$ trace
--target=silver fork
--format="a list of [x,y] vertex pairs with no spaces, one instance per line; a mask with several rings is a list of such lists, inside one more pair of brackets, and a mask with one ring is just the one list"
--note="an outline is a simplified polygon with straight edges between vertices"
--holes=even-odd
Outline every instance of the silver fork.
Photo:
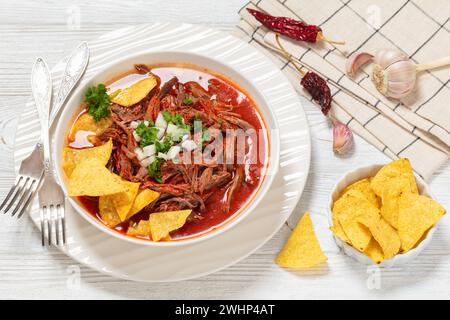
[[[19,199],[10,216],[14,216],[18,213],[17,217],[20,218],[23,214],[34,196],[42,178],[43,177],[42,162],[40,154],[40,144],[36,144],[35,148],[32,154],[21,163],[18,175],[13,186],[9,191],[4,201],[0,206],[0,211],[6,206],[3,213],[6,213],[10,210],[17,199]],[[11,197],[11,201],[7,202]]]
[[65,220],[65,200],[64,193],[54,177],[51,160],[50,141],[49,136],[50,112],[52,93],[52,82],[50,72],[46,63],[42,58],[38,58],[34,65],[32,75],[32,87],[33,95],[38,112],[41,128],[41,138],[43,145],[43,154],[44,180],[38,192],[40,208],[41,222],[41,235],[42,245],[45,245],[45,231],[47,231],[48,237],[48,245],[52,244],[53,227],[55,226],[55,232],[56,244],[59,245],[60,233],[60,222],[62,222],[62,242],[65,243],[65,228],[64,224]]
[[[41,159],[41,144],[38,143],[31,154],[27,158],[22,161],[19,172],[14,184],[9,191],[5,199],[0,205],[0,210],[5,214],[12,210],[11,216],[15,216],[18,212],[17,218],[20,218],[27,209],[33,198],[40,183],[43,176],[43,165]],[[72,52],[68,60],[56,99],[50,115],[50,125],[51,125],[61,109],[70,93],[78,82],[86,69],[89,59],[89,49],[86,42],[83,42]]]

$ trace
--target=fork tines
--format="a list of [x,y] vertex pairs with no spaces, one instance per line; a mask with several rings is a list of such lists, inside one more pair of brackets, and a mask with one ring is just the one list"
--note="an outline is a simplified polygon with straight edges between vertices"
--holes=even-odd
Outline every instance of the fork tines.
[[[40,179],[35,178],[27,176],[18,175],[14,184],[9,191],[6,197],[0,206],[0,213],[2,210],[4,214],[8,213],[12,209],[11,216],[14,216],[18,213],[17,217],[20,218],[28,207],[39,185]],[[4,206],[6,208],[3,210]]]
[[59,204],[55,205],[44,206],[40,209],[41,231],[41,238],[42,246],[45,246],[45,236],[48,240],[48,245],[52,244],[54,237],[56,245],[65,245],[66,241],[65,212],[64,204]]

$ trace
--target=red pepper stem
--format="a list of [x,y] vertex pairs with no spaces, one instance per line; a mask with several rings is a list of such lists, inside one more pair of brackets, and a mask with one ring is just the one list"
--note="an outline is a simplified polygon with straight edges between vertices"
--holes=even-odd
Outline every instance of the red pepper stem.
[[287,61],[293,65],[295,69],[299,72],[302,77],[306,74],[306,72],[302,70],[302,69],[301,65],[294,60],[292,55],[287,52],[280,49],[268,43],[264,43],[257,39],[254,39],[258,44],[279,54],[284,57]]
[[341,45],[345,45],[346,43],[346,41],[343,41],[331,40],[325,37],[322,32],[319,32],[317,35],[316,42],[320,42],[323,41],[332,44]]
[[276,41],[279,47],[279,48],[284,55],[288,57],[288,61],[294,66],[299,73],[303,76],[307,73],[306,72],[302,70],[302,66],[296,63],[298,62],[294,61],[292,55],[289,53],[287,51],[282,44],[280,40],[280,35],[278,34],[276,34]]

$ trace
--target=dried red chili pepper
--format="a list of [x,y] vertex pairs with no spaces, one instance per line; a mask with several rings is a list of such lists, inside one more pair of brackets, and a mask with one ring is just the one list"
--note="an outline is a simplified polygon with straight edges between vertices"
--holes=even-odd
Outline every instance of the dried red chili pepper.
[[302,21],[295,20],[287,17],[278,17],[269,15],[254,9],[247,8],[247,11],[251,14],[262,24],[267,28],[272,31],[283,35],[295,40],[299,41],[303,41],[313,43],[324,41],[337,44],[343,44],[346,42],[338,41],[332,41],[325,39],[323,35],[322,30],[319,26],[310,25]]
[[300,83],[305,89],[312,97],[314,102],[316,102],[321,108],[322,113],[327,117],[331,107],[331,102],[332,100],[330,88],[325,80],[317,74],[313,72],[307,72],[303,77]]

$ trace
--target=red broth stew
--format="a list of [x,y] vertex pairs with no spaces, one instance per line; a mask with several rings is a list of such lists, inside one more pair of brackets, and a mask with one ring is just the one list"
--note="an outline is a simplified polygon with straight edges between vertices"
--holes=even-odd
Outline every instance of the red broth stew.
[[[106,167],[126,180],[140,183],[140,189],[148,188],[161,193],[158,198],[129,219],[110,228],[125,235],[129,227],[149,218],[153,212],[193,209],[184,226],[170,233],[170,237],[175,240],[203,234],[216,228],[231,218],[252,200],[264,179],[268,158],[268,141],[264,122],[252,98],[234,82],[225,77],[197,67],[182,65],[160,65],[154,66],[136,65],[134,70],[113,80],[106,84],[108,95],[127,87],[150,75],[156,76],[157,86],[144,98],[136,104],[127,107],[114,103],[110,103],[109,121],[97,132],[77,130],[76,120],[67,137],[67,146],[76,149],[100,146],[112,138],[113,148],[111,157]],[[235,132],[247,132],[252,131],[265,133],[246,137],[243,149],[244,155],[241,164],[234,155],[232,163],[219,163],[215,157],[199,163],[186,163],[179,159],[167,158],[167,147],[177,145],[195,145],[189,141],[197,141],[197,151],[203,151],[222,134],[224,156],[231,149],[237,149],[237,140],[236,135],[224,133]],[[156,153],[153,157],[158,165],[148,165],[149,161],[140,160],[143,141],[135,133],[137,124],[145,123],[149,128],[158,121],[161,113],[181,125],[187,134],[166,146],[159,145],[164,152]],[[79,201],[90,214],[107,225],[99,212],[99,197],[79,196]],[[194,138],[194,121],[201,121],[201,137]],[[179,154],[193,153],[195,150],[180,148]],[[88,111],[84,102],[77,119]],[[167,142],[164,135],[159,141]],[[250,162],[249,152],[254,153]],[[212,156],[218,156],[214,150]],[[257,145],[257,152],[252,146]]]

